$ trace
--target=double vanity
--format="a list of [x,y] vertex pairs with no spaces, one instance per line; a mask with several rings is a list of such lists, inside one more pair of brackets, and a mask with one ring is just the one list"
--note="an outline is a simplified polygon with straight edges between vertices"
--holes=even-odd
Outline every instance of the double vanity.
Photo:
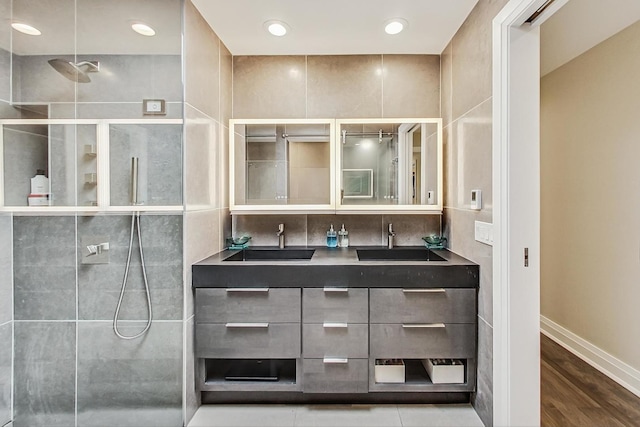
[[[477,309],[479,266],[449,251],[402,247],[393,249],[368,248],[259,248],[223,251],[192,266],[195,294],[195,353],[198,363],[196,383],[204,402],[466,402],[476,385]],[[427,360],[454,360],[463,378],[450,383],[433,381],[426,370]]]

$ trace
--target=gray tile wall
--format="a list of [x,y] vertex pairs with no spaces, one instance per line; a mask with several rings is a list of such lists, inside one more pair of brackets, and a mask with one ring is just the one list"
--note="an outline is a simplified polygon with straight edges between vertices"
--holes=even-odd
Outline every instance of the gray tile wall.
[[278,238],[276,234],[280,223],[285,223],[285,245],[290,246],[326,246],[326,233],[332,223],[337,231],[343,223],[349,232],[350,246],[378,246],[387,244],[387,236],[388,224],[392,222],[396,236],[395,241],[397,246],[420,246],[424,245],[423,237],[432,234],[440,234],[440,215],[431,215],[427,214],[417,215],[284,215],[239,215],[233,216],[233,237],[251,236],[250,246],[278,246]]
[[16,322],[15,326],[14,407],[14,427],[56,426],[66,427],[75,425],[76,337],[76,322]]
[[13,386],[12,377],[13,333],[13,285],[12,262],[12,221],[10,215],[4,214],[0,216],[0,242],[4,242],[0,245],[0,425],[3,425],[12,419],[11,407]]
[[[445,164],[444,231],[449,240],[451,250],[479,264],[481,272],[478,311],[478,377],[477,390],[472,399],[475,408],[486,426],[493,425],[493,395],[492,342],[493,328],[492,291],[492,247],[474,241],[474,221],[492,222],[492,168],[491,164],[492,104],[492,73],[491,66],[492,56],[491,21],[504,6],[508,0],[480,0],[441,55],[442,87],[442,113],[444,121]],[[479,211],[470,210],[470,189],[481,189],[483,193],[483,209]]]
[[[49,65],[48,60],[55,58],[60,58],[72,61],[76,60],[73,56],[58,55],[54,56],[24,56],[14,55],[13,73],[15,80],[13,91],[14,101],[28,103],[59,102],[136,102],[141,103],[143,99],[147,98],[178,102],[182,102],[181,65],[181,55],[106,55],[78,56],[77,61],[90,60],[100,61],[100,72],[90,74],[91,82],[86,84],[78,84],[77,100],[75,90],[76,84],[61,75]],[[73,51],[73,44],[69,50]]]
[[15,217],[13,223],[14,302],[15,320],[76,320],[76,266],[75,217],[53,217]]
[[[183,267],[182,258],[183,242],[183,215],[142,215],[141,219],[141,234],[154,317],[149,333],[140,339],[129,341],[119,340],[112,331],[112,321],[123,278],[130,234],[130,217],[118,215],[90,216],[27,216],[13,218],[13,259],[15,274],[15,399],[14,426],[75,425],[77,404],[77,425],[159,425],[176,426],[182,424],[183,358]],[[134,241],[132,260],[119,325],[123,334],[133,334],[142,329],[147,316],[137,241]],[[82,264],[86,252],[82,245],[83,238],[88,236],[107,236],[110,244],[109,264]],[[0,379],[4,378],[4,354],[0,352]],[[4,263],[4,255],[0,252],[0,263]]]
[[12,420],[11,406],[12,388],[13,390],[12,375],[13,322],[7,322],[3,324],[0,323],[0,425],[3,425]]
[[11,403],[13,386],[12,381],[13,325],[13,287],[12,276],[12,224],[10,215],[0,215],[0,241],[4,243],[0,247],[0,426],[12,420]]
[[[110,322],[84,322],[78,324],[78,387],[77,391],[78,417],[78,426],[159,426],[174,427],[182,425],[182,322],[155,322],[144,339],[124,341],[115,336]],[[138,325],[124,325],[120,328],[124,334],[132,335],[139,331]]]
[[[0,100],[7,102],[9,102],[11,93],[10,78],[11,74],[10,73],[11,53],[9,51],[0,48]],[[2,0],[0,3],[0,14],[3,16],[8,16],[8,11],[5,12],[8,2],[7,0]],[[5,40],[4,35],[0,33],[0,44],[4,46],[9,46],[8,39]]]
[[131,157],[139,157],[138,172],[138,203],[151,206],[174,205],[182,205],[182,125],[164,124],[152,124],[148,125],[132,124],[111,124],[110,129],[110,174],[111,206],[127,206],[131,204]]

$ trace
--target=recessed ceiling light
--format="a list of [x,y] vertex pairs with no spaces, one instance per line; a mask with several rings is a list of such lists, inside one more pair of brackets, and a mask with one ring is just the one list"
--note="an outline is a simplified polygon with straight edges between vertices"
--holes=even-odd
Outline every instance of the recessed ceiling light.
[[407,21],[401,18],[395,18],[390,20],[385,23],[385,31],[387,34],[394,35],[400,33],[408,25]]
[[34,27],[30,25],[23,23],[21,23],[15,22],[11,24],[12,28],[24,34],[37,36],[41,35],[41,31]]
[[153,36],[156,34],[154,29],[147,25],[143,23],[133,23],[131,26],[134,31],[142,35],[147,36]]
[[271,20],[264,23],[264,27],[267,31],[273,35],[278,37],[286,35],[289,29],[288,25],[284,22],[276,20]]

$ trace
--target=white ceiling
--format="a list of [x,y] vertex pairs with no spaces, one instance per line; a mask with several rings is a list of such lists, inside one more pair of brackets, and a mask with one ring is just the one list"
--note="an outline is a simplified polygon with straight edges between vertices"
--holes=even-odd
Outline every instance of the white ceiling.
[[640,20],[640,0],[571,0],[541,25],[541,75],[544,75],[563,65],[608,38],[630,25]]
[[[233,0],[191,0],[210,25],[234,55],[359,54],[440,54],[479,0]],[[271,36],[263,27],[263,23],[274,19],[286,22],[290,28],[290,33],[283,37]],[[410,24],[403,32],[393,37],[384,32],[385,21],[397,17],[404,18]]]

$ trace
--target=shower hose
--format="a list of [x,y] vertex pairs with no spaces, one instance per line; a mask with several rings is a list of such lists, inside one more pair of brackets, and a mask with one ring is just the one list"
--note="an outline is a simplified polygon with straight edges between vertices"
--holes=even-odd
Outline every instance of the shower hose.
[[[144,335],[150,328],[152,320],[152,307],[143,253],[140,226],[140,212],[136,212],[132,214],[130,236],[128,253],[124,276],[119,298],[114,316],[113,327],[114,332],[120,339],[130,340],[138,338]],[[142,331],[132,336],[123,335],[118,329],[118,318],[125,292],[130,266],[134,235],[134,231],[137,227],[137,231],[138,243],[140,255],[140,259],[145,290],[147,303],[148,319],[146,325]]]

